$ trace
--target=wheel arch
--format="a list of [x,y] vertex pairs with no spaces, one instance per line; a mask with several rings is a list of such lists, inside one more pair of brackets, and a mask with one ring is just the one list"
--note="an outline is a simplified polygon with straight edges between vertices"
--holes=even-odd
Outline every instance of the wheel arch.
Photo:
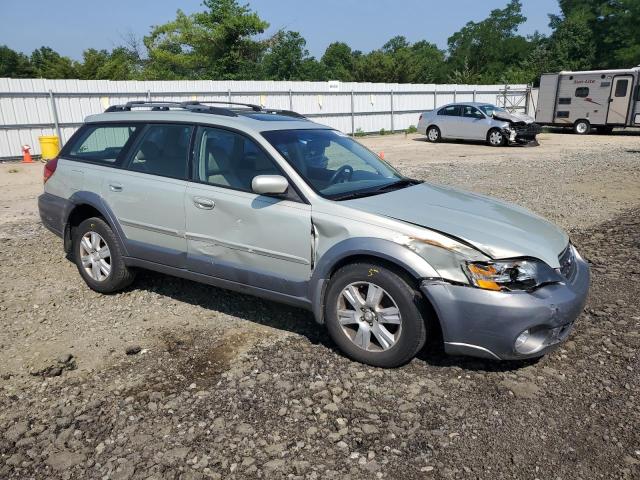
[[102,218],[109,226],[113,231],[125,255],[127,255],[126,244],[122,241],[125,237],[123,232],[114,214],[111,210],[104,202],[100,196],[92,192],[81,191],[74,193],[70,199],[71,205],[65,219],[63,238],[65,252],[70,254],[72,245],[73,228],[77,227],[83,221],[94,216]]
[[[426,278],[438,278],[438,273],[426,260],[404,246],[389,240],[374,238],[350,238],[339,243],[330,248],[318,261],[310,282],[310,289],[312,308],[315,320],[319,323],[324,323],[324,311],[326,288],[332,276],[337,270],[346,265],[359,262],[370,262],[383,265],[406,279],[410,285],[419,292],[419,282]],[[429,301],[421,294],[426,303],[432,308]]]

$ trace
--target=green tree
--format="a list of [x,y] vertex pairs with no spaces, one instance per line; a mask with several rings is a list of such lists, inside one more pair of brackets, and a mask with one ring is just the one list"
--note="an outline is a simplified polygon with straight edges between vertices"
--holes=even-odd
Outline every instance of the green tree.
[[264,78],[270,80],[295,80],[306,79],[305,67],[308,68],[305,62],[311,60],[308,50],[306,48],[306,41],[298,32],[288,31],[278,31],[269,42],[269,47],[261,62],[263,70]]
[[561,28],[566,23],[571,25],[567,28],[589,30],[589,36],[593,41],[593,50],[592,68],[627,68],[640,63],[640,2],[636,0],[559,0],[562,15],[552,17],[551,22],[552,27]]
[[351,49],[345,42],[334,42],[329,45],[321,59],[321,63],[325,66],[327,76],[327,80],[354,81],[354,57]]
[[0,46],[0,77],[19,78],[26,78],[33,77],[35,73],[29,59],[26,55],[15,51],[5,45]]
[[524,59],[529,54],[529,46],[527,39],[517,34],[517,29],[527,20],[522,14],[522,3],[518,0],[510,0],[504,9],[496,9],[491,12],[488,18],[479,22],[469,22],[459,31],[453,34],[448,40],[449,53],[448,64],[452,80],[460,79],[469,80],[477,78],[480,82],[493,83],[501,81],[507,65],[516,65]]
[[143,74],[145,78],[169,79],[174,78],[243,79],[255,76],[258,61],[266,48],[266,44],[255,40],[254,36],[264,32],[269,25],[246,6],[239,5],[236,0],[205,0],[203,4],[206,10],[189,16],[178,10],[175,20],[166,24],[154,27],[150,35],[143,38],[149,58]]
[[36,76],[41,78],[58,79],[67,79],[78,78],[78,72],[75,64],[70,58],[63,56],[48,47],[42,47],[33,51],[30,59]]

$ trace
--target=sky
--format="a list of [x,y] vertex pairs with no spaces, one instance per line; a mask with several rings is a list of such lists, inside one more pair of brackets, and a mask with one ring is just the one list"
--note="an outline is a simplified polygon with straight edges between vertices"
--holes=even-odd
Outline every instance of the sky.
[[[470,21],[479,21],[487,17],[491,10],[504,7],[508,0],[239,0],[246,3],[271,25],[266,34],[282,29],[298,31],[307,39],[307,47],[311,54],[319,58],[332,41],[344,41],[354,49],[367,52],[380,47],[393,36],[402,35],[412,42],[425,39],[445,49],[449,36]],[[178,7],[189,14],[201,9],[201,0],[170,1],[166,0],[63,0],[56,2],[49,0],[0,0],[0,44],[27,53],[44,45],[74,59],[81,59],[83,50],[88,48],[109,49],[123,43],[123,38],[131,32],[141,39],[154,26],[174,19]],[[527,35],[537,31],[548,34],[548,13],[559,13],[558,0],[523,0],[523,12],[528,20],[519,33]]]

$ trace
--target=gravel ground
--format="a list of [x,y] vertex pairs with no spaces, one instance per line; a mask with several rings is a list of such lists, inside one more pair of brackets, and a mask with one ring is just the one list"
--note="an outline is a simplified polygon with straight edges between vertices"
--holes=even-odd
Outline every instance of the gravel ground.
[[[193,478],[515,478],[519,479],[632,478],[640,477],[640,391],[638,350],[640,346],[640,205],[637,182],[640,165],[640,137],[582,137],[550,135],[539,149],[494,149],[468,144],[425,145],[418,137],[369,138],[364,141],[406,173],[519,202],[572,230],[572,239],[592,265],[593,283],[590,299],[569,341],[560,349],[536,363],[503,363],[446,356],[432,343],[411,364],[396,370],[375,369],[343,359],[307,312],[157,274],[143,273],[129,291],[105,297],[89,291],[61,252],[60,241],[37,223],[32,205],[14,212],[8,197],[0,195],[0,211],[0,460],[0,478],[188,479]],[[25,192],[41,179],[33,168],[33,181],[20,189]],[[12,175],[2,166],[0,184]]]

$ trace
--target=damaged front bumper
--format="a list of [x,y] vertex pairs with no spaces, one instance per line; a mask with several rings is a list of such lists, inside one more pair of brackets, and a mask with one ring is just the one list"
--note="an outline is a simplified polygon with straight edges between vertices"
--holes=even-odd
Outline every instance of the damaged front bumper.
[[450,354],[465,355],[502,360],[510,360],[541,357],[567,338],[576,319],[583,310],[589,289],[590,273],[588,264],[582,258],[577,258],[575,272],[566,283],[550,284],[531,292],[499,292],[452,284],[439,280],[424,280],[419,288],[436,310],[442,330],[446,352]]
[[527,143],[536,141],[536,137],[541,131],[541,126],[535,123],[524,124],[513,124],[503,129],[503,132],[508,139],[510,143],[526,144]]

